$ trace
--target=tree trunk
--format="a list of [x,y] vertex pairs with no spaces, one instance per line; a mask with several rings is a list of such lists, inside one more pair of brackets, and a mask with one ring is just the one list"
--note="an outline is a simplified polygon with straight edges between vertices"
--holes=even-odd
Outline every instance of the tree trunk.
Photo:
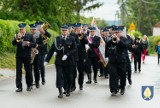
[[149,14],[148,8],[145,3],[144,5],[146,12],[149,24],[150,30],[152,30],[148,32],[152,33],[153,27],[152,29],[153,26],[152,25],[151,18]]
[[142,27],[141,23],[142,15],[142,1],[140,0],[138,0],[138,30],[141,31]]

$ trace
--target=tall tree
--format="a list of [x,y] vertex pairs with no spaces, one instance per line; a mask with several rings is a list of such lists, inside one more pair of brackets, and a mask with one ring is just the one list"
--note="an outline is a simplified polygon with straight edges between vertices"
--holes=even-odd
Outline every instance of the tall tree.
[[[94,9],[98,8],[103,5],[103,3],[97,2],[96,1],[98,0],[74,0],[74,4],[75,8],[74,10],[76,13],[77,17],[77,21],[80,21],[80,12],[83,11],[92,11]],[[94,3],[95,2],[97,3]],[[88,5],[89,4],[91,5]]]
[[[129,20],[130,22],[128,23],[134,22],[136,24],[136,28],[142,32],[143,34],[152,35],[152,29],[154,25],[160,21],[160,14],[157,14],[160,12],[159,8],[160,6],[160,2],[157,0],[125,0],[126,1],[125,3],[127,12],[129,15],[129,17],[127,18],[125,18],[125,20]],[[123,0],[119,0],[117,1],[122,2]]]

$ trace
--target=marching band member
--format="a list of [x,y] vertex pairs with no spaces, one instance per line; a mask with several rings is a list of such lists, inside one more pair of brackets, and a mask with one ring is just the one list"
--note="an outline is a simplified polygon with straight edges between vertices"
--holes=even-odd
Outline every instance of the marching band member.
[[40,61],[41,56],[40,58],[41,55],[40,52],[41,54],[41,49],[43,44],[43,40],[41,35],[39,34],[41,33],[36,31],[36,26],[37,28],[36,24],[30,24],[30,30],[33,36],[36,43],[36,47],[31,49],[33,50],[32,51],[31,56],[32,54],[31,58],[32,62],[31,63],[34,67],[34,76],[35,80],[36,88],[39,88],[40,85],[39,84],[40,76],[39,67],[40,63],[39,65]]
[[98,67],[98,63],[99,59],[97,53],[98,55],[98,48],[100,44],[100,37],[99,37],[95,35],[96,31],[96,28],[95,27],[91,27],[89,28],[90,34],[90,36],[88,36],[89,48],[87,52],[89,65],[89,72],[87,73],[88,77],[88,82],[87,80],[86,84],[90,84],[92,83],[91,76],[91,67],[93,66],[94,75],[93,79],[95,83],[97,83],[97,79]]
[[[75,63],[73,73],[73,79],[71,89],[71,93],[73,90],[74,92],[76,88],[76,84],[77,70],[77,62],[79,61],[78,50],[77,48],[75,55],[74,53],[74,58],[75,62],[74,60]],[[70,34],[70,36],[74,38],[77,46],[80,44],[80,40],[78,38],[78,34],[81,30],[81,23],[77,23],[73,24],[73,26],[74,32],[73,30]]]
[[63,86],[66,92],[66,96],[70,96],[70,90],[73,79],[73,72],[75,63],[74,56],[75,53],[77,49],[76,43],[74,38],[68,35],[69,31],[67,26],[62,26],[61,29],[62,34],[60,36],[56,37],[54,43],[53,43],[51,48],[48,53],[45,62],[46,60],[45,64],[49,62],[53,54],[55,55],[56,59],[55,58],[56,74],[56,87],[58,88],[59,92],[58,98],[63,98],[63,94],[62,89]]
[[44,26],[42,27],[43,22],[39,21],[38,20],[35,24],[37,25],[37,30],[40,32],[43,39],[43,41],[42,50],[40,54],[41,54],[40,57],[40,71],[42,80],[42,84],[43,86],[46,82],[45,77],[45,69],[44,62],[45,56],[47,53],[48,52],[47,47],[47,41],[49,37],[50,39],[51,35],[47,30],[49,27],[49,25],[47,28],[47,23],[45,28]]
[[77,44],[78,54],[79,59],[77,63],[77,69],[79,74],[78,75],[78,79],[79,89],[82,90],[83,90],[83,83],[84,79],[85,65],[87,57],[86,49],[85,48],[85,44],[88,44],[87,34],[85,34],[82,30],[77,28],[76,31],[76,33],[80,42],[81,43]]
[[[116,27],[114,27],[113,30],[114,34],[113,32],[112,39],[107,43],[107,47],[108,46],[110,50],[109,57],[109,66],[108,68],[110,77],[109,78],[109,84],[111,95],[111,96],[115,96],[117,93],[119,89],[119,86],[121,90],[120,92],[122,96],[125,92],[126,78],[126,53],[125,55],[126,48],[126,44],[125,42],[126,38],[122,36],[120,28]],[[119,83],[119,79],[120,81],[120,86],[118,85]]]
[[26,77],[27,91],[31,91],[32,87],[33,78],[32,76],[31,65],[30,61],[31,63],[31,48],[35,47],[35,44],[34,39],[32,35],[32,34],[27,33],[26,30],[26,25],[25,23],[21,23],[18,25],[19,27],[20,32],[17,34],[15,36],[12,42],[12,45],[17,46],[16,55],[16,87],[19,88],[15,91],[18,92],[22,92],[23,87],[22,86],[22,64],[24,64],[24,68],[26,73]]

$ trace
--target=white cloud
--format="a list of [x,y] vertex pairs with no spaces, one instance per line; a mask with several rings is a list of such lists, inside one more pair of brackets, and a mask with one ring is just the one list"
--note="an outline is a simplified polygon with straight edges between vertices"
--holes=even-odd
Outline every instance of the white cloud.
[[105,3],[103,4],[104,5],[96,9],[91,12],[86,12],[81,14],[87,17],[92,17],[92,16],[101,18],[107,20],[114,20],[115,18],[115,14],[118,9],[119,11],[119,7],[117,3],[117,0],[97,0],[97,1]]

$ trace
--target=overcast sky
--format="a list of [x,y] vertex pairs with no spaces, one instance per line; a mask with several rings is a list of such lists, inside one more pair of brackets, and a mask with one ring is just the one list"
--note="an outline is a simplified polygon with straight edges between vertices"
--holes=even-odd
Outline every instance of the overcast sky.
[[103,4],[104,5],[96,9],[91,12],[86,12],[81,14],[84,15],[86,17],[93,17],[91,16],[102,18],[106,20],[114,20],[115,18],[115,14],[118,9],[119,11],[119,7],[117,3],[117,0],[97,0],[97,1],[105,3]]

